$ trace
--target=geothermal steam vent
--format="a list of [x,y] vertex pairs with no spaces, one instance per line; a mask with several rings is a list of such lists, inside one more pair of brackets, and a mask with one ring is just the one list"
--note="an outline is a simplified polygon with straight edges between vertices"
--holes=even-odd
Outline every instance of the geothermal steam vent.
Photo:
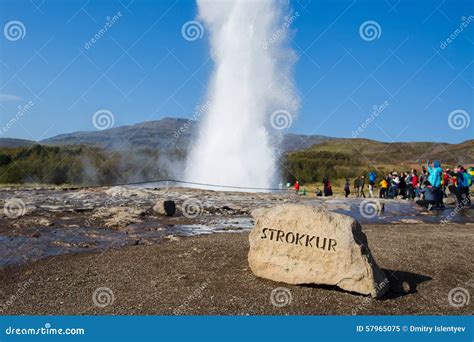
[[317,284],[336,285],[342,289],[376,297],[382,296],[388,289],[388,282],[384,274],[376,264],[368,247],[366,235],[362,232],[360,224],[350,217],[309,206],[294,204],[276,206],[272,208],[255,210],[252,214],[256,220],[256,224],[250,235],[250,247],[248,258],[250,267],[254,274],[260,277],[292,284]]

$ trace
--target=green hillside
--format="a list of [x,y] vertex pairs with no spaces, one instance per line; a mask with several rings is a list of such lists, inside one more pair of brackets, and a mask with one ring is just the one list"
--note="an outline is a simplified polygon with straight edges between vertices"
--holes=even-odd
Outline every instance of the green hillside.
[[49,184],[71,184],[100,185],[111,184],[156,178],[161,172],[158,166],[159,153],[155,150],[145,149],[127,152],[113,153],[96,147],[84,146],[51,146],[35,145],[30,148],[0,148],[0,183],[7,184],[32,183]]
[[[182,169],[186,154],[185,149],[161,150],[157,148],[136,148],[132,150],[113,151],[99,147],[87,145],[59,146],[36,145],[29,147],[0,147],[0,184],[38,183],[49,184],[105,185],[168,178],[176,170]],[[460,144],[404,143],[385,143],[363,139],[338,139],[319,143],[307,149],[285,154],[280,163],[283,177],[290,183],[297,179],[305,183],[319,183],[325,175],[333,180],[355,177],[373,170],[383,174],[393,170],[404,171],[413,167],[420,168],[420,162],[424,164],[428,160],[439,159],[445,167],[459,164],[470,165],[474,164],[474,139]]]
[[305,150],[288,153],[283,164],[283,172],[289,182],[298,179],[303,182],[320,182],[325,175],[333,179],[347,178],[353,178],[359,175],[366,174],[371,170],[376,170],[380,174],[384,174],[393,170],[404,171],[414,168],[421,169],[420,164],[424,165],[427,160],[440,160],[443,165],[452,167],[458,164],[470,165],[474,163],[474,139],[458,144],[434,143],[425,142],[409,143],[387,143],[374,141],[366,139],[337,139],[315,145]]

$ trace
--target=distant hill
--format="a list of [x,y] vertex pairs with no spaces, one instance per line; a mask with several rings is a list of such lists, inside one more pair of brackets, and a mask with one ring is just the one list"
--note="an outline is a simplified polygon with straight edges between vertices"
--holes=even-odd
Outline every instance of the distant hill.
[[297,179],[303,182],[321,182],[325,175],[333,179],[353,178],[359,175],[366,175],[369,171],[376,170],[378,174],[385,174],[391,171],[406,171],[413,167],[420,170],[420,165],[425,165],[427,160],[439,160],[444,167],[451,167],[461,164],[466,166],[474,164],[474,140],[469,140],[459,144],[436,143],[424,142],[402,143],[398,142],[392,143],[381,142],[365,139],[335,139],[323,142],[306,149],[287,153],[282,170],[286,179],[291,180]]
[[81,144],[99,146],[107,149],[124,150],[142,148],[158,148],[162,149],[173,148],[187,148],[193,133],[193,124],[189,129],[179,130],[189,121],[186,119],[165,118],[157,121],[151,121],[133,125],[125,126],[99,131],[77,132],[55,136],[41,141],[42,144],[55,145],[77,145]]
[[[381,142],[365,139],[345,139],[335,138],[319,135],[303,135],[290,133],[283,135],[279,146],[282,151],[290,153],[297,152],[307,156],[312,153],[322,152],[341,153],[357,159],[364,164],[395,164],[403,162],[417,163],[436,158],[448,163],[474,163],[474,139],[458,144],[436,143],[427,142],[405,143],[391,143]],[[37,142],[28,140],[5,138],[0,138],[0,147],[27,147],[36,144],[64,146],[79,145],[90,145],[107,149],[122,150],[158,149],[162,151],[178,149],[185,153],[197,130],[197,124],[190,123],[188,119],[176,118],[165,118],[160,120],[96,131],[77,132],[59,135]]]
[[20,147],[28,147],[38,143],[38,142],[30,140],[19,139],[11,138],[0,138],[0,148]]
[[[97,131],[63,134],[37,142],[28,140],[5,138],[0,138],[0,183],[13,183],[32,182],[62,184],[113,184],[176,176],[183,168],[187,150],[196,133],[197,125],[191,123],[186,119],[165,118],[161,120]],[[363,139],[344,139],[315,135],[286,134],[280,137],[279,149],[284,153],[281,160],[281,173],[287,181],[299,180],[304,183],[321,181],[325,175],[335,180],[355,177],[376,169],[378,174],[385,174],[391,170],[403,171],[413,167],[420,169],[419,165],[429,160],[439,159],[445,167],[459,164],[474,165],[474,139],[457,144],[423,142],[403,143],[399,142],[389,143]],[[121,151],[110,154],[110,150]]]
[[[104,148],[117,150],[143,148],[154,148],[167,149],[172,148],[187,149],[192,139],[196,132],[197,124],[189,124],[189,119],[173,118],[166,118],[156,121],[151,121],[133,125],[114,128],[101,131],[79,132],[58,135],[41,141],[42,144],[55,145],[76,145],[81,144],[99,146]],[[333,139],[333,138],[317,135],[309,135],[287,134],[283,136],[280,148],[284,151],[290,151],[304,149],[316,144]]]
[[334,140],[335,138],[319,135],[302,135],[289,133],[284,135],[281,145],[281,149],[284,151],[296,151],[309,148],[311,146],[325,142]]
[[437,159],[445,163],[452,164],[470,164],[474,163],[474,140],[470,140],[457,144],[425,142],[400,142],[388,143],[365,139],[335,139],[330,141],[326,141],[312,147],[307,151],[318,152],[324,151],[336,153],[344,153],[360,159],[363,163],[372,164],[396,164],[400,163],[417,164],[424,163],[428,160],[433,160]]

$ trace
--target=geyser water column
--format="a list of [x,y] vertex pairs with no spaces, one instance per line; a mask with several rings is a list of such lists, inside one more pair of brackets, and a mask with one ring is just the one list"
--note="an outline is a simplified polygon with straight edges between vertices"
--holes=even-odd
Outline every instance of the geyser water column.
[[[297,103],[291,75],[291,67],[296,59],[294,54],[285,42],[290,32],[288,21],[289,14],[286,2],[276,1],[238,1],[198,0],[199,18],[205,25],[210,36],[211,56],[215,63],[215,67],[208,90],[208,109],[201,120],[197,140],[192,144],[185,171],[185,177],[188,181],[233,186],[269,188],[278,181],[277,153],[270,143],[272,134],[281,133],[273,128],[270,119],[274,111],[295,114]],[[286,119],[291,122],[291,117]]]

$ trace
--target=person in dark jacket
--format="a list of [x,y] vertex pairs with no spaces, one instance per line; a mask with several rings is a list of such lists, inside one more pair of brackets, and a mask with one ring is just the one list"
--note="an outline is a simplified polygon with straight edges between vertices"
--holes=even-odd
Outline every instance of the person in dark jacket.
[[422,167],[422,171],[419,178],[419,187],[422,188],[424,187],[425,180],[426,182],[428,178],[428,174],[427,171],[425,167]]
[[424,199],[416,201],[416,205],[417,204],[426,208],[430,211],[437,203],[438,196],[437,191],[437,189],[433,187],[429,181],[425,181],[424,186],[425,187],[419,191],[424,195]]
[[399,190],[400,194],[402,197],[402,199],[406,199],[406,190],[407,186],[406,181],[406,174],[403,172],[402,172],[399,179],[400,180],[399,185]]
[[330,182],[327,176],[326,175],[323,179],[323,190],[324,196],[332,196],[332,189],[330,183]]
[[400,179],[397,172],[393,171],[391,174],[390,182],[389,197],[390,198],[392,199],[397,198],[398,194],[398,190],[400,181]]
[[359,175],[356,179],[355,177],[354,184],[354,192],[355,192],[357,199],[359,196],[359,185],[360,177]]
[[345,197],[347,198],[349,196],[350,192],[350,183],[349,179],[346,179],[346,180],[344,188]]
[[358,189],[358,197],[361,197],[366,198],[364,191],[365,183],[365,176],[362,175],[359,180]]
[[406,185],[406,198],[411,199],[415,198],[414,197],[414,193],[412,181],[413,175],[412,177],[412,172],[408,171],[407,170],[405,179]]

